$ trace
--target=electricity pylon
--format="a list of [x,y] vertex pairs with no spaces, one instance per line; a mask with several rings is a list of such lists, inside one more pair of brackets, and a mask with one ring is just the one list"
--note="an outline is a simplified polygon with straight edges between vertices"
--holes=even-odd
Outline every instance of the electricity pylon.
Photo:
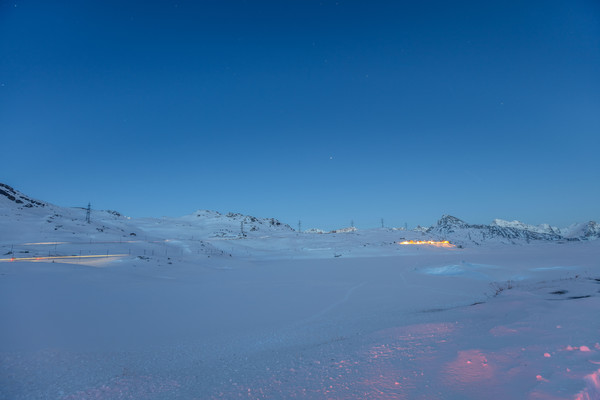
[[88,224],[92,221],[90,219],[91,211],[91,203],[88,203],[87,209],[86,212],[86,221]]

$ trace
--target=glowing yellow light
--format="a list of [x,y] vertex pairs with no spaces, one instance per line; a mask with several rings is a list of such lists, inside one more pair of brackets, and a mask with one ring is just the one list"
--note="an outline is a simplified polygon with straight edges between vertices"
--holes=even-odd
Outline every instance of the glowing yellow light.
[[405,245],[429,245],[437,247],[444,247],[449,248],[456,247],[455,245],[446,240],[442,241],[431,241],[433,240],[425,241],[419,241],[410,240],[406,241],[398,242],[398,244]]
[[95,258],[105,258],[112,257],[110,258],[119,257],[124,257],[128,254],[103,254],[101,255],[90,255],[60,256],[38,257],[11,258],[0,259],[0,262],[25,261],[36,261],[49,260],[70,259]]

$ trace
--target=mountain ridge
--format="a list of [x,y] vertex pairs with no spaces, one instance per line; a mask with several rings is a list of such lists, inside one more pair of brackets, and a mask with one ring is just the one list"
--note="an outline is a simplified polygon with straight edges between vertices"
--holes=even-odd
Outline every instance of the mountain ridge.
[[506,243],[514,244],[518,241],[530,242],[535,240],[554,241],[591,240],[600,238],[600,225],[594,221],[578,224],[574,224],[569,228],[559,229],[546,224],[536,226],[525,224],[519,221],[506,221],[495,218],[490,225],[476,224],[470,224],[460,219],[450,215],[443,215],[434,226],[428,228],[425,232],[432,235],[457,242],[472,242],[478,244],[491,240]]
[[[479,244],[494,242],[512,244],[535,241],[568,241],[595,240],[600,238],[600,225],[594,221],[573,224],[565,228],[554,227],[548,224],[530,225],[517,220],[509,221],[495,218],[489,225],[481,224],[471,224],[450,214],[444,214],[433,227],[410,230],[412,232],[465,245],[472,243]],[[198,210],[190,214],[173,218],[164,217],[160,219],[146,218],[136,218],[135,220],[146,224],[147,229],[152,230],[147,221],[154,220],[173,225],[173,228],[186,226],[190,228],[200,229],[210,236],[227,237],[245,236],[249,232],[296,232],[292,227],[274,218],[262,218],[231,212],[224,214],[217,211]],[[28,209],[38,209],[34,214],[51,221],[62,216],[73,221],[83,217],[85,208],[65,208],[34,199],[5,184],[0,182],[0,207],[4,206],[5,215],[10,215],[12,207],[18,209],[19,213]],[[100,221],[102,224],[113,223],[118,225],[118,230],[122,232],[128,229],[128,222],[131,218],[123,216],[119,212],[94,210],[92,214],[101,215]],[[325,232],[316,229],[302,232],[306,234]],[[97,230],[102,231],[108,227],[100,226]],[[342,229],[330,232],[346,232]],[[81,228],[86,225],[78,224]],[[63,225],[58,225],[59,230]]]

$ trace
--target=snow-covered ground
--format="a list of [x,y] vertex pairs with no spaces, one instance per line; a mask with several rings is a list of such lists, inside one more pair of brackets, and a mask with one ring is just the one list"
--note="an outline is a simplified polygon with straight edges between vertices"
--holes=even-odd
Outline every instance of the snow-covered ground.
[[600,399],[600,240],[522,240],[509,245],[501,240],[452,248],[397,244],[403,240],[429,239],[426,232],[385,229],[361,230],[333,234],[299,233],[278,221],[204,211],[180,218],[129,219],[115,213],[93,211],[90,225],[85,222],[86,209],[68,209],[50,205],[25,207],[0,199],[0,371],[0,399],[365,399]]

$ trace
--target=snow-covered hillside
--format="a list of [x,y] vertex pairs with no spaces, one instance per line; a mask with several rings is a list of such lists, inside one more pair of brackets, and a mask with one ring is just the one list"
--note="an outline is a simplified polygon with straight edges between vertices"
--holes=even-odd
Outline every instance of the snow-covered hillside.
[[15,206],[19,208],[24,208],[45,207],[47,204],[30,198],[19,192],[14,189],[6,184],[0,183],[0,199],[3,199],[7,204],[14,203],[14,207]]
[[[92,210],[90,223],[86,223],[86,208],[65,208],[32,198],[5,184],[0,184],[0,232],[11,232],[11,241],[67,240],[70,236],[93,241],[106,240],[121,240],[134,238],[148,240],[201,240],[208,241],[246,239],[243,246],[247,255],[253,247],[260,253],[264,247],[286,249],[286,245],[299,251],[304,247],[320,247],[314,243],[330,244],[339,240],[354,242],[355,246],[370,247],[375,243],[392,245],[401,240],[421,240],[442,239],[464,247],[487,244],[523,244],[535,241],[546,241],[557,242],[579,240],[594,240],[600,238],[600,225],[593,221],[573,225],[566,228],[553,227],[546,224],[534,226],[517,221],[507,221],[496,219],[489,225],[476,225],[467,223],[453,216],[445,215],[433,227],[410,230],[396,229],[376,229],[358,230],[354,227],[338,229],[328,232],[317,229],[306,230],[300,235],[288,225],[273,218],[262,218],[234,213],[223,214],[217,211],[201,210],[182,217],[144,218],[128,218],[115,211],[105,210]],[[347,234],[347,236],[336,236],[336,234]]]
[[184,217],[130,218],[113,211],[92,210],[89,224],[85,208],[66,208],[33,199],[3,184],[0,200],[0,399],[104,400],[123,399],[360,399],[543,399],[600,400],[600,320],[596,317],[600,304],[600,243],[595,222],[560,229],[498,220],[489,225],[473,225],[446,215],[433,228],[412,230],[386,228],[298,232],[274,219],[200,210]]

